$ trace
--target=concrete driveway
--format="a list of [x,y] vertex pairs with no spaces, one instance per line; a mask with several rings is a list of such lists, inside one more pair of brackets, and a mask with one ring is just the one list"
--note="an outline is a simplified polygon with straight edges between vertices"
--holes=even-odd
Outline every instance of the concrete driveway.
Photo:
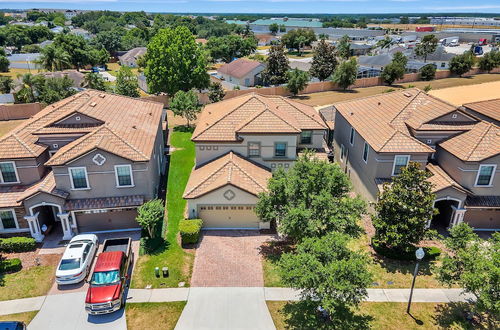
[[214,231],[208,230],[204,232],[196,251],[196,255],[191,282],[191,287],[264,287],[263,278],[262,262],[260,252],[260,248],[264,242],[273,238],[273,235],[261,235],[258,231],[240,230]]

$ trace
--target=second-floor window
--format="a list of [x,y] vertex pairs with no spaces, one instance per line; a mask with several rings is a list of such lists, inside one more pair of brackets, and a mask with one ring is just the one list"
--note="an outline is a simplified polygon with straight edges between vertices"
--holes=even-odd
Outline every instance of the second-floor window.
[[275,153],[274,151],[275,157],[286,157],[286,153],[287,143],[285,142],[276,142],[275,145]]
[[365,141],[364,145],[362,158],[365,163],[367,163],[369,148],[368,144]]
[[14,162],[4,162],[0,163],[0,183],[14,183],[19,182]]
[[478,174],[476,180],[476,186],[491,186],[493,181],[494,174],[496,169],[496,165],[480,165],[478,172]]
[[302,131],[300,136],[301,142],[301,144],[311,144],[312,142],[312,131],[310,130],[305,130],[307,131]]
[[353,127],[351,127],[350,134],[350,136],[349,141],[352,146],[354,143],[354,141],[355,131]]
[[116,181],[117,187],[130,187],[134,185],[133,181],[131,165],[126,164],[128,165],[116,165],[115,168]]
[[86,168],[84,167],[77,167],[73,168],[69,168],[70,177],[71,179],[72,189],[76,190],[83,189],[89,189],[88,179],[87,174]]
[[248,156],[251,157],[260,157],[260,152],[261,154],[260,147],[260,143],[258,142],[249,142],[248,145]]
[[394,159],[393,172],[392,174],[393,176],[398,175],[401,173],[402,168],[408,165],[410,158],[410,156],[408,155],[396,155]]

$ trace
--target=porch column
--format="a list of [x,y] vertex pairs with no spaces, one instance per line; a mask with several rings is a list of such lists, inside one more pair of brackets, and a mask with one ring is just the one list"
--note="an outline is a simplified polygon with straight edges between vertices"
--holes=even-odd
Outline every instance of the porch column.
[[63,240],[70,240],[74,235],[73,231],[72,230],[69,218],[70,214],[68,213],[59,213],[56,215],[60,218],[63,231]]
[[31,236],[37,241],[35,242],[42,242],[44,238],[44,236],[41,231],[38,219],[39,212],[38,212],[33,215],[27,215],[23,217],[27,220],[29,227]]
[[464,217],[466,210],[465,208],[457,208],[453,207],[454,210],[452,219],[451,220],[450,224],[450,228],[454,227],[454,226],[459,224],[463,222]]

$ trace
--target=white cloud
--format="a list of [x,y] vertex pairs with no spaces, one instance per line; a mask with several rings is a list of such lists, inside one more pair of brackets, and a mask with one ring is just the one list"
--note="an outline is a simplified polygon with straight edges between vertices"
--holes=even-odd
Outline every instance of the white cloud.
[[452,6],[432,7],[426,7],[426,9],[435,10],[453,10],[457,11],[464,10],[486,9],[500,9],[500,5],[477,5],[473,6]]

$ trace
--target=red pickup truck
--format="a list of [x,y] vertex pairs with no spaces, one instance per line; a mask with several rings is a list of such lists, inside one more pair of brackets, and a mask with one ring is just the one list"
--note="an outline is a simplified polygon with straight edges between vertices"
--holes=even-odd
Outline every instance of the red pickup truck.
[[87,313],[94,315],[112,313],[124,306],[126,299],[125,290],[127,286],[129,267],[133,259],[133,255],[131,249],[131,238],[120,238],[116,239],[109,239],[104,241],[103,252],[98,256],[90,282],[89,280],[90,285],[87,292],[85,306]]

